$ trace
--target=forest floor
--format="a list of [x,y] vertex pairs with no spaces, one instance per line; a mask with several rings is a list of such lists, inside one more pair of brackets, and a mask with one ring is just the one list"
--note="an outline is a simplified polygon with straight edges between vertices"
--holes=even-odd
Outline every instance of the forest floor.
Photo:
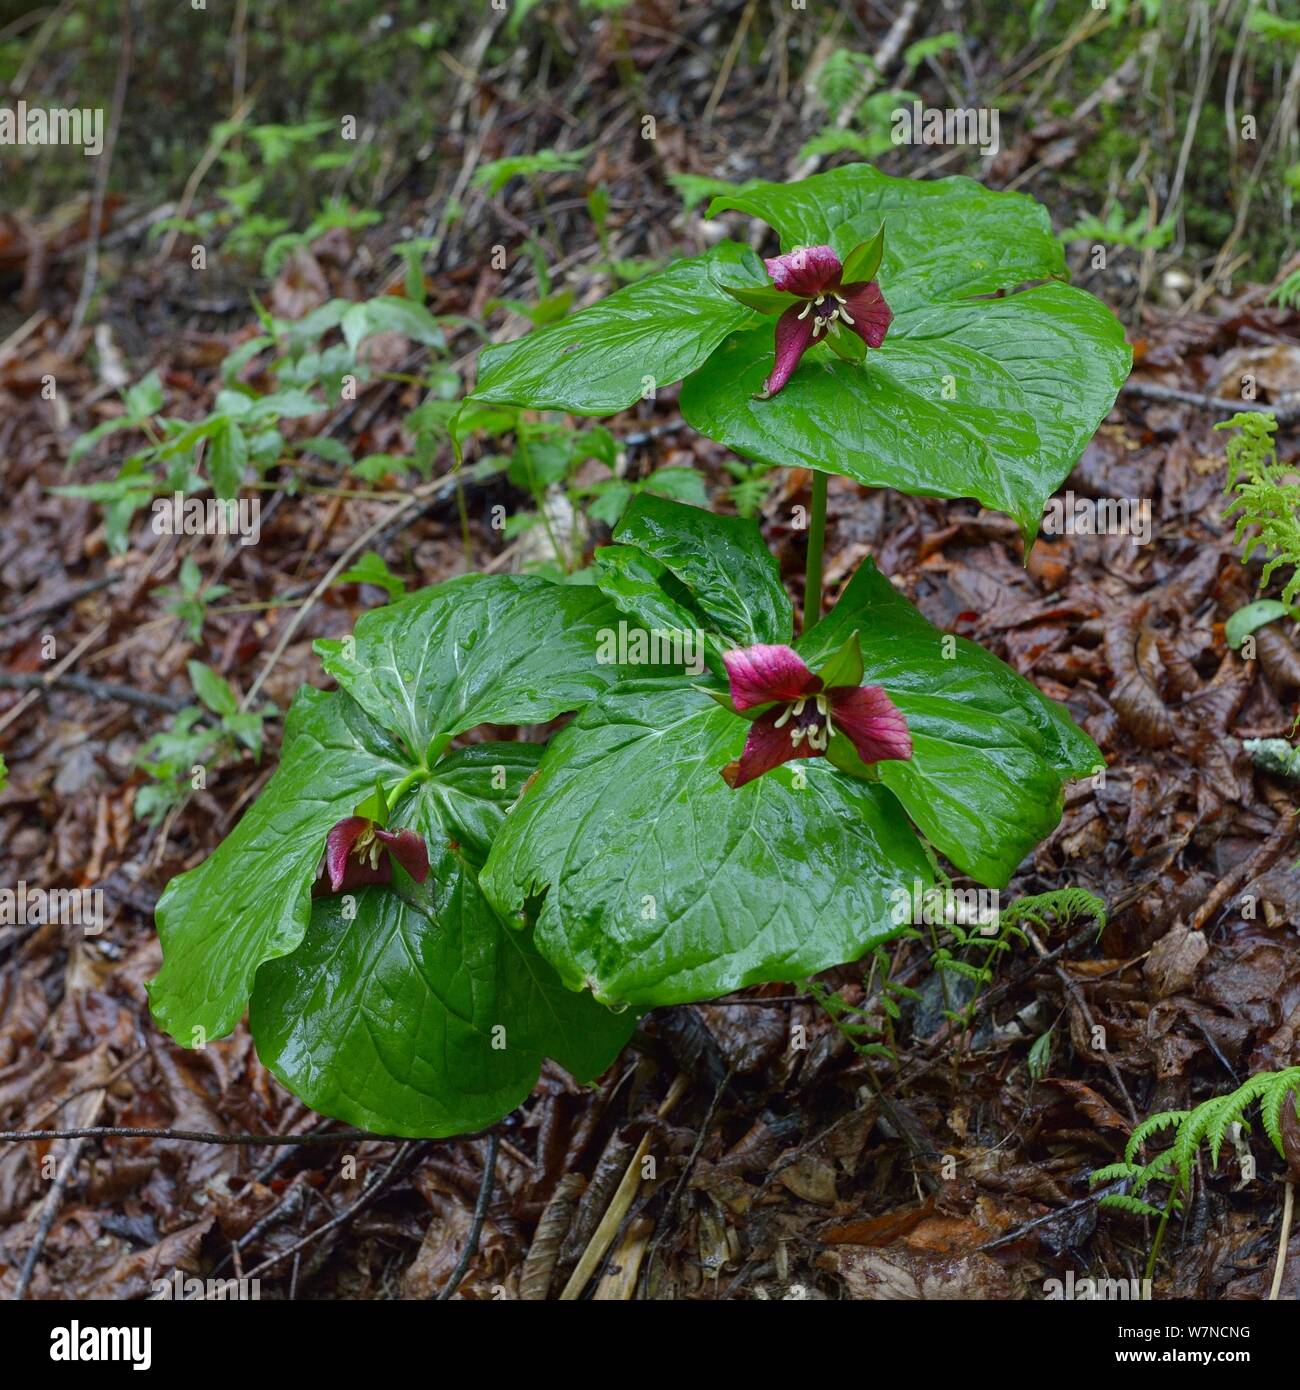
[[[491,503],[518,504],[504,480],[471,489],[468,555],[454,498],[432,486],[417,502],[392,478],[364,491],[322,467],[317,490],[267,492],[259,544],[153,535],[140,513],[126,554],[110,554],[98,504],[56,496],[73,438],[119,411],[114,363],[159,368],[173,416],[209,410],[222,360],[257,331],[244,288],[220,280],[196,303],[187,263],[144,245],[126,207],[108,212],[100,252],[99,346],[74,320],[86,226],[0,247],[0,269],[22,305],[0,332],[0,585],[0,748],[11,772],[0,802],[0,881],[103,889],[110,922],[99,936],[53,925],[0,925],[0,1129],[22,1131],[107,1126],[264,1137],[262,1144],[129,1135],[0,1145],[0,1296],[143,1298],[170,1271],[260,1279],[263,1298],[431,1298],[446,1290],[467,1243],[474,1247],[456,1297],[554,1297],[569,1284],[603,1298],[1038,1298],[1051,1277],[1140,1277],[1152,1232],[1141,1219],[1099,1209],[1087,1173],[1117,1159],[1137,1119],[1233,1088],[1254,1070],[1300,1063],[1300,881],[1293,787],[1254,768],[1240,740],[1289,734],[1300,698],[1300,652],[1280,631],[1262,632],[1257,662],[1228,650],[1222,624],[1256,589],[1225,520],[1223,397],[1247,370],[1284,417],[1278,447],[1294,458],[1300,398],[1300,314],[1266,306],[1264,285],[1162,309],[1135,297],[1141,269],[1086,284],[1124,313],[1135,348],[1135,376],[1065,486],[1079,496],[1150,499],[1152,537],[1042,536],[1025,564],[1015,524],[971,505],[909,498],[830,479],[828,596],[868,554],[938,627],[976,639],[1067,706],[1106,754],[1106,777],[1069,788],[1063,818],[1002,897],[1082,886],[1107,902],[1106,929],[1073,929],[1002,956],[964,1031],[945,1023],[940,982],[916,942],[899,944],[892,972],[919,990],[896,1026],[895,1061],[866,1060],[797,984],[761,987],[716,1003],[656,1011],[599,1085],[582,1089],[555,1068],[493,1135],[438,1142],[360,1138],[307,1110],[259,1063],[246,1027],[195,1052],[178,1048],[152,1023],[143,986],[161,963],[151,909],[165,884],[211,852],[275,767],[276,723],[260,762],[246,754],[156,825],[135,817],[139,747],[190,702],[185,662],[197,658],[284,709],[301,682],[323,684],[311,640],[344,634],[383,591],[325,581],[343,558],[374,548],[411,588],[522,559],[485,521]],[[524,292],[528,269],[485,270],[484,245],[538,229],[527,191],[512,203],[470,196],[464,221],[441,229],[441,208],[475,150],[464,137],[435,188],[359,238],[333,233],[292,260],[268,289],[271,309],[286,317],[384,285],[372,255],[406,225],[447,234],[427,284],[431,309],[479,321],[489,298]],[[1283,1169],[1258,1133],[1198,1175],[1163,1248],[1156,1297],[1265,1297],[1277,1252]],[[589,93],[580,104],[616,193],[611,219],[621,254],[664,256],[709,234],[661,177],[701,161],[670,131],[639,164],[617,166],[618,92],[607,110]],[[722,449],[681,427],[673,389],[606,423],[626,448],[630,477],[676,462],[699,467],[726,508]],[[798,161],[762,137],[768,92],[720,101],[707,165],[722,177],[782,176]],[[415,385],[386,381],[304,433],[340,432],[354,455],[411,452],[401,422],[421,397]],[[607,288],[579,177],[548,180],[548,212],[580,303]],[[798,598],[805,537],[788,522],[810,479],[792,469],[767,493],[763,527]],[[164,595],[188,556],[230,589],[193,640]],[[535,110],[505,77],[478,102],[493,157],[513,149]],[[1000,187],[1052,148],[1046,128],[998,169]],[[1028,1070],[1029,1046],[1051,1025],[1055,1044],[1040,1080]],[[861,965],[826,976],[850,1001],[864,1001]],[[1281,1295],[1300,1298],[1300,1230],[1295,1231]],[[112,451],[81,460],[76,481],[112,476]],[[421,355],[409,343],[385,343],[399,374]],[[457,368],[471,372],[476,337],[454,338]],[[637,58],[648,83],[672,48]],[[1240,1160],[1252,1145],[1261,1171],[1244,1182]],[[654,1178],[640,1179],[642,1144],[657,1158]]]

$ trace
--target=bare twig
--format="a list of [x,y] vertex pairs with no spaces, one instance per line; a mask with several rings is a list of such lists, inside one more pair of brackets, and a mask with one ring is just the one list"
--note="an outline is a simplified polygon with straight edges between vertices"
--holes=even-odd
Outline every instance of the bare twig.
[[331,1231],[343,1226],[365,1207],[375,1200],[400,1177],[404,1166],[413,1153],[417,1154],[422,1146],[405,1140],[393,1157],[374,1181],[370,1183],[358,1198],[344,1210],[293,1245],[267,1259],[253,1269],[246,1277],[250,1279],[257,1278],[288,1258],[293,1257]]
[[471,1260],[478,1249],[492,1192],[499,1148],[499,1136],[495,1130],[489,1134],[483,1175],[473,1215],[472,1224],[459,1260],[445,1286],[440,1292],[436,1301],[445,1301],[451,1299],[462,1281]]
[[383,1142],[401,1142],[391,1136],[385,1136],[355,1129],[298,1135],[265,1135],[249,1133],[224,1134],[171,1128],[145,1127],[93,1126],[67,1129],[42,1129],[19,1131],[0,1131],[0,1142],[22,1142],[67,1139],[114,1138],[152,1138],[224,1145],[254,1147],[343,1143],[355,1140],[371,1140]]
[[1271,405],[1219,397],[1144,381],[1130,379],[1124,383],[1121,393],[1163,403],[1175,403],[1193,405],[1205,410],[1221,413],[1250,412],[1273,414],[1280,424],[1300,418],[1300,404],[1283,404]]
[[179,698],[137,689],[119,683],[103,681],[87,676],[71,672],[64,673],[51,680],[37,673],[12,673],[0,672],[0,688],[23,689],[46,693],[59,687],[89,695],[100,700],[120,702],[167,713],[178,713],[188,702]]
[[79,1138],[69,1149],[45,1199],[34,1240],[26,1254],[12,1299],[19,1302],[23,1299],[43,1250],[71,1176],[75,1171],[85,1140]]
[[1278,1300],[1286,1265],[1287,1252],[1292,1221],[1294,1201],[1294,1184],[1288,1179],[1285,1183],[1284,1203],[1278,1251],[1269,1297],[1269,1302]]
[[79,294],[72,317],[59,345],[59,353],[67,355],[84,322],[97,279],[100,236],[107,186],[117,135],[120,127],[132,57],[131,0],[121,0],[121,22],[118,64],[108,125],[99,159],[91,205],[88,248]]

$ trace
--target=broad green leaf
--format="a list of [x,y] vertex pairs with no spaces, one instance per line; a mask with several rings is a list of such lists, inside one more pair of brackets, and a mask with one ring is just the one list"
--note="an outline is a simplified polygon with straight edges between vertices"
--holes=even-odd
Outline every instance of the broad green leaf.
[[[352,917],[346,897],[316,899],[306,933],[298,950],[262,966],[252,995],[250,1020],[260,1059],[292,1090],[320,1112],[384,1134],[440,1137],[482,1129],[519,1104],[535,1085],[543,1058],[550,1055],[585,1082],[607,1068],[631,1034],[635,1020],[630,1012],[617,1016],[584,995],[564,988],[552,968],[536,953],[528,934],[507,928],[482,896],[473,867],[448,842],[460,839],[465,818],[479,826],[502,815],[504,800],[515,796],[542,749],[526,745],[484,745],[465,752],[449,798],[443,776],[424,785],[395,820],[420,830],[431,848],[432,874],[424,889],[407,879],[400,892],[381,886],[358,891]],[[490,759],[510,760],[508,787],[492,791]]]
[[692,634],[701,633],[703,650],[698,653],[718,674],[723,671],[720,654],[732,644],[703,629],[704,618],[690,603],[690,594],[669,570],[656,559],[635,547],[610,545],[598,549],[595,554],[595,577],[597,586],[620,610],[634,620],[644,634]]
[[[1015,518],[1032,541],[1047,498],[1060,486],[1110,408],[1128,372],[1131,354],[1121,326],[1108,309],[1086,292],[1052,283],[1004,298],[938,303],[898,313],[882,348],[868,353],[861,367],[819,352],[810,353],[781,392],[770,400],[754,400],[772,366],[774,347],[771,325],[735,334],[684,384],[681,409],[689,424],[749,458],[775,465],[799,465],[842,474],[865,484],[942,497],[972,497]],[[890,284],[882,276],[882,289],[893,303]]]
[[154,1016],[162,1028],[187,1047],[230,1032],[243,1013],[257,968],[265,961],[295,950],[308,921],[310,891],[328,830],[372,790],[377,778],[392,784],[409,768],[398,746],[347,696],[303,687],[287,714],[282,762],[264,790],[213,854],[196,868],[171,880],[157,905],[156,919],[163,950],[163,967],[149,987]]
[[435,740],[443,742],[479,724],[538,724],[581,706],[618,678],[616,669],[597,661],[602,631],[617,623],[618,611],[593,587],[554,584],[536,577],[466,575],[363,614],[351,639],[319,641],[315,646],[327,671],[382,725],[401,739],[412,757],[420,759]]
[[756,521],[716,515],[706,510],[643,492],[629,507],[613,536],[618,544],[636,547],[662,564],[689,590],[699,611],[733,646],[788,642],[793,629],[792,606],[782,584],[777,560],[764,543]]
[[881,684],[906,716],[913,741],[913,759],[878,763],[881,781],[896,794],[923,834],[963,871],[987,884],[1003,887],[1026,854],[1060,821],[1063,781],[1093,772],[1105,763],[1092,741],[1073,725],[1066,710],[981,647],[935,628],[866,560],[858,570],[831,614],[794,645],[814,670],[835,654],[855,630],[860,634],[865,684]]
[[535,782],[498,835],[481,880],[488,898],[505,914],[516,913],[528,899],[546,890],[534,935],[539,949],[569,985],[588,987],[601,1002],[658,1005],[710,998],[759,981],[795,979],[850,959],[902,929],[893,921],[891,892],[931,882],[930,863],[889,791],[845,777],[820,759],[784,766],[735,792],[720,778],[721,767],[739,754],[750,725],[685,684],[635,680],[612,689],[552,740]]
[[653,391],[677,382],[701,365],[728,334],[750,319],[753,313],[719,288],[714,276],[725,269],[728,278],[742,284],[745,273],[760,288],[766,279],[749,248],[725,241],[704,255],[683,261],[628,286],[564,320],[508,344],[486,347],[480,355],[478,383],[469,400],[562,410],[581,415],[603,415],[622,410]]
[[897,314],[917,305],[1010,289],[1028,281],[1066,277],[1063,249],[1053,233],[1047,209],[1026,194],[993,191],[964,176],[925,180],[885,175],[860,162],[791,184],[765,183],[724,194],[711,201],[708,216],[733,208],[760,218],[776,230],[786,253],[798,246],[830,244],[842,261],[885,226],[886,242],[877,277],[890,305]]

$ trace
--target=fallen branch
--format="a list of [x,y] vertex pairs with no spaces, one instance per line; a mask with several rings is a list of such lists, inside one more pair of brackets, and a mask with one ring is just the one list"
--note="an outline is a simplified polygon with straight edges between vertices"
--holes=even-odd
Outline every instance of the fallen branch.
[[1122,393],[1158,402],[1186,404],[1223,414],[1234,414],[1238,412],[1271,413],[1281,425],[1300,418],[1300,403],[1271,405],[1211,396],[1206,394],[1131,379],[1122,386]]
[[298,1135],[264,1135],[248,1133],[225,1134],[157,1127],[140,1127],[95,1126],[69,1129],[43,1129],[20,1131],[0,1131],[0,1142],[19,1142],[67,1139],[114,1138],[154,1138],[223,1145],[257,1147],[262,1146],[307,1145],[359,1141],[400,1142],[396,1137],[379,1135],[357,1129]]
[[474,1210],[472,1223],[462,1253],[447,1283],[440,1292],[436,1301],[448,1301],[457,1290],[479,1245],[488,1207],[491,1197],[499,1148],[499,1136],[494,1130],[488,1137],[488,1150],[485,1160],[483,1176]]
[[47,693],[60,688],[76,691],[101,700],[119,702],[168,713],[177,713],[189,703],[183,699],[152,692],[71,672],[64,673],[52,679],[37,673],[0,673],[0,688],[31,690]]

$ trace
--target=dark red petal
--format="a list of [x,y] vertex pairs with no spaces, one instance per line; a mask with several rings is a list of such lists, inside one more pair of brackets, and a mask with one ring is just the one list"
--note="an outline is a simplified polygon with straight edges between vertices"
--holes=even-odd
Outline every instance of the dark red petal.
[[881,686],[853,687],[832,688],[828,693],[833,724],[850,739],[863,762],[869,764],[884,760],[906,760],[912,757],[912,742],[905,717]]
[[784,711],[784,707],[778,707],[752,722],[740,760],[725,765],[721,775],[732,789],[740,787],[787,761],[820,756],[818,750],[812,748],[805,737],[797,746],[791,740],[792,720],[780,729],[775,728],[775,722]]
[[[388,849],[407,874],[418,883],[423,883],[428,878],[430,867],[427,848],[423,837],[413,830],[405,829],[395,832],[376,828],[376,836]],[[381,865],[387,865],[387,855],[381,858]],[[391,881],[391,866],[385,881]]]
[[823,684],[789,646],[759,644],[747,648],[728,651],[722,655],[729,679],[732,705],[738,711],[774,701],[790,702],[821,690]]
[[848,327],[855,333],[871,348],[878,348],[882,345],[893,317],[892,312],[886,302],[876,281],[842,287],[840,292],[845,302],[843,306],[853,321]]
[[[327,836],[324,867],[329,881],[329,892],[336,894],[375,884],[391,884],[393,878],[392,855],[416,882],[424,883],[430,872],[427,848],[422,836],[413,830],[388,831],[373,825],[367,818],[354,816],[343,819],[334,826]],[[384,846],[376,867],[370,864],[368,851],[364,858],[355,853],[356,843],[366,829],[374,828],[375,838]]]
[[780,391],[790,378],[804,353],[812,343],[815,318],[809,306],[796,304],[783,312],[777,320],[775,331],[775,359],[773,368],[764,384],[763,393],[769,397]]
[[842,269],[840,261],[829,246],[820,245],[795,250],[784,255],[765,259],[764,264],[776,288],[786,292],[812,297],[838,284]]
[[341,820],[330,831],[326,839],[325,864],[332,893],[342,892],[349,866],[349,857],[357,839],[371,822],[363,817],[352,816]]

